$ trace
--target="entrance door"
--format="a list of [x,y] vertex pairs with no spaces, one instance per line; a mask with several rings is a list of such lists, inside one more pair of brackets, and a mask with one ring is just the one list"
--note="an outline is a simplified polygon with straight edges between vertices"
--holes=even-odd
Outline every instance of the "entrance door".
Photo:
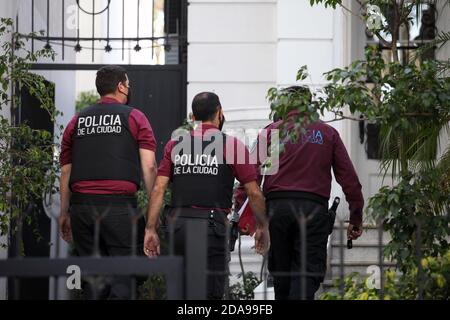
[[157,160],[159,161],[163,155],[164,146],[170,138],[173,130],[180,126],[182,122],[186,117],[186,85],[184,81],[184,66],[180,65],[167,65],[163,66],[154,66],[148,68],[136,66],[135,68],[127,68],[127,73],[129,77],[132,93],[131,102],[131,106],[138,108],[145,113],[153,129],[157,142]]

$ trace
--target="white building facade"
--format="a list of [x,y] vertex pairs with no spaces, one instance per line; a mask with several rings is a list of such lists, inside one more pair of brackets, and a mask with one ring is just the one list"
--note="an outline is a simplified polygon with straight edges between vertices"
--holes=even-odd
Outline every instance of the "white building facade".
[[[295,85],[296,72],[303,65],[307,65],[310,77],[302,83],[317,89],[326,83],[322,74],[334,68],[344,67],[354,60],[362,58],[366,39],[363,24],[358,19],[342,9],[325,8],[321,5],[311,6],[309,0],[188,0],[188,10],[187,109],[189,114],[192,97],[200,91],[213,91],[220,97],[226,118],[226,130],[259,129],[269,123],[270,108],[266,99],[267,90],[272,87]],[[368,159],[364,144],[359,143],[359,124],[349,121],[333,122],[345,144],[360,178],[366,200],[384,184],[391,183],[378,175],[378,161]],[[65,114],[57,121],[66,125],[74,113],[74,102],[78,91],[95,89],[92,80],[92,73],[86,76],[65,72],[63,76],[59,71],[41,72],[51,81],[62,84],[56,87],[56,105]],[[124,62],[119,54],[107,55],[99,50],[95,57],[96,63],[120,64],[124,63],[153,64],[157,61],[130,51]],[[0,17],[15,17],[18,12],[26,12],[28,8],[25,1],[0,0]],[[260,272],[261,258],[251,253],[252,240],[245,236],[243,245],[247,271]],[[437,23],[438,30],[450,30],[450,8],[442,6]],[[66,58],[79,63],[89,63],[90,55],[87,49],[77,56],[73,50],[66,49]],[[43,24],[45,19],[45,7],[37,9],[36,18],[38,24]],[[443,59],[450,57],[450,49],[448,45],[437,52],[438,58]],[[340,206],[339,214],[342,219],[348,219],[348,207],[345,202]],[[233,255],[231,267],[232,274],[240,272],[237,261],[237,256]],[[339,186],[333,182],[332,196],[344,197]],[[0,278],[0,299],[6,298],[5,281]],[[344,0],[346,7],[357,10],[356,1]],[[106,21],[100,20],[96,26],[96,30],[104,30]],[[66,33],[74,36],[76,31],[66,25]],[[6,258],[6,251],[0,249],[0,259]],[[59,54],[56,58],[57,63],[63,62]],[[134,1],[127,0],[128,5],[135,6]],[[27,20],[19,22],[24,25],[31,23]]]

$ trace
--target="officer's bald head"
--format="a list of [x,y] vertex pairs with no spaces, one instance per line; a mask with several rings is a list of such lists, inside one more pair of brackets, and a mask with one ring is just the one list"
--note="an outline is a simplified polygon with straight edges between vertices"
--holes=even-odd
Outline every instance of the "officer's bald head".
[[192,111],[194,116],[196,120],[201,121],[212,121],[217,111],[221,108],[221,104],[219,98],[215,93],[209,92],[201,92],[195,96],[192,102]]

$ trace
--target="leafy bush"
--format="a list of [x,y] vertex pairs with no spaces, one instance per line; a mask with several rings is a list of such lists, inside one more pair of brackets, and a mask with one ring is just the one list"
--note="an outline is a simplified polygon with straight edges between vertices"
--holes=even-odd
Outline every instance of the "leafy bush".
[[98,94],[94,91],[84,91],[79,93],[76,102],[75,106],[77,114],[79,112],[86,107],[95,104],[99,99],[100,98]]
[[254,297],[254,290],[261,282],[256,275],[252,272],[246,272],[243,277],[242,273],[238,274],[238,278],[242,278],[242,282],[238,282],[230,287],[229,296],[231,300],[252,300]]
[[[54,85],[48,83],[45,78],[30,71],[31,65],[41,58],[54,58],[54,52],[50,49],[44,49],[31,52],[26,47],[26,42],[32,34],[25,36],[15,32],[13,20],[8,18],[0,18],[0,39],[6,39],[1,43],[0,68],[0,111],[4,111],[5,107],[11,106],[11,120],[0,113],[0,237],[8,234],[9,231],[15,232],[22,222],[32,224],[33,216],[28,213],[33,210],[26,210],[33,204],[42,199],[43,195],[57,192],[54,182],[57,178],[58,165],[54,153],[56,145],[52,136],[48,131],[32,129],[27,123],[20,123],[20,119],[16,119],[17,112],[21,106],[20,91],[24,90],[39,101],[41,108],[49,113],[50,118],[54,121],[60,113],[56,110],[53,99]],[[0,247],[5,247],[8,243],[0,243]]]
[[143,300],[167,300],[167,291],[165,277],[160,275],[151,275],[138,289],[138,299]]
[[421,255],[436,257],[446,253],[450,248],[448,241],[450,234],[448,209],[450,204],[449,193],[442,184],[439,171],[428,171],[404,176],[395,187],[382,187],[377,194],[369,200],[368,210],[377,220],[382,220],[384,229],[390,233],[392,239],[387,245],[384,253],[390,260],[397,261],[399,267],[402,272],[407,272],[411,264],[415,265],[420,257],[417,256],[419,249]]
[[[427,257],[421,260],[422,275],[419,275],[417,266],[412,267],[403,274],[398,274],[393,270],[387,270],[384,274],[384,300],[392,300],[417,299],[419,296],[419,281],[422,289],[422,298],[432,300],[450,300],[450,250],[445,254],[438,257]],[[361,277],[358,273],[354,273],[347,276],[342,280],[340,279],[335,280],[334,289],[321,295],[321,300],[338,300],[342,298],[346,300],[376,300],[380,299],[380,290],[375,288],[369,284],[371,276],[367,277]],[[344,295],[341,297],[339,290],[342,284]]]

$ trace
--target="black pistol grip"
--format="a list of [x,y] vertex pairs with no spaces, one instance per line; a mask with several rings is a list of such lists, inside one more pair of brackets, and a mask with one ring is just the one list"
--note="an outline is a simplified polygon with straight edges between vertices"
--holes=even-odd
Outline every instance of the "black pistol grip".
[[330,209],[331,210],[335,212],[336,212],[337,209],[339,204],[340,204],[340,199],[339,197],[335,197],[332,205]]

